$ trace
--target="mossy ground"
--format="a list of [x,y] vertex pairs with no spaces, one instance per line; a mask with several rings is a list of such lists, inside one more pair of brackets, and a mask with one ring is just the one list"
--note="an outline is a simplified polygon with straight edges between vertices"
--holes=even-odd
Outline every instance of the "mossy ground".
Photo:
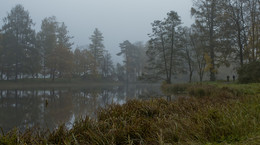
[[[67,130],[63,124],[56,130],[52,132],[44,132],[37,129],[29,129],[23,133],[19,133],[16,129],[0,136],[0,144],[150,144],[159,144],[163,145],[170,144],[198,145],[202,144],[209,145],[225,145],[229,144],[236,145],[256,145],[260,143],[260,84],[248,84],[244,85],[236,84],[231,84],[209,83],[211,84],[194,85],[196,84],[177,86],[190,97],[180,97],[171,102],[164,99],[153,99],[144,101],[138,100],[132,100],[123,105],[112,105],[99,111],[95,121],[87,117],[83,119],[78,119],[71,130]],[[165,93],[172,94],[175,89],[176,85],[163,85],[162,88]]]

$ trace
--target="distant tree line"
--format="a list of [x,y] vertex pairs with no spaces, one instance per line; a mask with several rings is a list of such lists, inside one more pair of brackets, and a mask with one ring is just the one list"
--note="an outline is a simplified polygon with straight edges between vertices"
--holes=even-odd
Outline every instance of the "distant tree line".
[[[117,55],[121,56],[122,55],[124,60],[123,61],[123,65],[124,73],[120,73],[122,74],[120,78],[126,82],[126,83],[131,82],[136,82],[142,74],[144,70],[144,67],[146,63],[145,46],[141,43],[143,42],[137,42],[133,44],[127,40],[123,42],[119,44],[121,45],[120,46],[121,50]],[[119,69],[120,68],[120,64],[118,64]]]
[[[0,32],[0,80],[16,80],[26,78],[39,78],[55,80],[57,78],[71,78],[94,79],[106,79],[124,81],[128,80],[128,78],[135,78],[140,74],[141,64],[135,62],[140,60],[141,58],[136,55],[141,54],[145,54],[138,51],[138,48],[143,49],[142,43],[134,45],[127,41],[130,44],[120,45],[122,52],[119,53],[126,55],[125,60],[126,58],[125,64],[117,64],[115,68],[113,64],[111,54],[104,47],[102,33],[96,28],[90,38],[91,42],[88,47],[78,47],[75,49],[72,48],[73,44],[71,41],[72,37],[68,34],[67,26],[62,22],[58,22],[55,16],[49,17],[42,20],[41,29],[38,33],[33,29],[34,23],[30,16],[28,11],[26,11],[22,5],[16,5],[11,11],[3,20],[4,23]],[[139,64],[135,67],[133,63]]]
[[191,9],[191,14],[196,22],[189,27],[182,26],[181,17],[174,11],[170,11],[163,20],[155,20],[152,24],[152,33],[148,35],[150,38],[148,42],[144,44],[140,42],[131,43],[130,41],[126,40],[119,44],[120,50],[117,55],[123,57],[123,64],[118,63],[113,65],[111,54],[104,47],[102,33],[96,28],[90,38],[91,42],[88,47],[78,47],[74,50],[66,25],[57,21],[55,17],[51,17],[45,18],[42,22],[40,31],[36,33],[33,29],[34,24],[27,11],[20,5],[16,5],[11,11],[3,20],[4,23],[0,32],[0,80],[15,80],[25,78],[49,78],[53,80],[57,78],[110,79],[127,82],[137,82],[139,79],[152,81],[163,80],[167,83],[172,83],[172,80],[181,73],[187,74],[190,82],[193,80],[194,74],[198,75],[200,81],[202,81],[208,72],[210,81],[215,81],[217,72],[221,66],[231,66],[242,67],[247,64],[259,61],[260,57],[260,0],[224,0],[220,1],[214,0],[195,0]]
[[54,16],[45,18],[42,22],[41,29],[38,33],[32,28],[34,24],[30,16],[28,11],[24,10],[23,5],[16,5],[4,19],[4,24],[2,27],[0,35],[0,68],[1,80],[15,80],[25,78],[49,78],[54,81],[57,78],[66,78],[79,77],[83,78],[98,77],[111,77],[113,73],[114,68],[111,57],[107,50],[104,50],[103,39],[102,33],[97,29],[95,29],[94,34],[90,37],[91,43],[88,48],[81,50],[77,48],[73,53],[71,38],[68,33],[67,26],[63,23],[58,22]]
[[187,72],[189,75],[189,80],[190,82],[195,71],[199,76],[200,81],[202,81],[205,73],[209,71],[210,77],[210,81],[216,81],[216,74],[220,66],[227,66],[234,65],[241,67],[245,64],[257,61],[260,59],[260,0],[220,0],[195,0],[191,9],[191,14],[195,20],[195,23],[190,27],[185,27],[181,26],[181,20],[176,12],[172,11],[168,13],[166,18],[162,20],[157,20],[152,23],[152,32],[150,35],[149,46],[147,51],[148,61],[149,64],[145,73],[146,78],[150,79],[161,79],[166,81],[166,83],[171,83],[172,77],[180,72]]

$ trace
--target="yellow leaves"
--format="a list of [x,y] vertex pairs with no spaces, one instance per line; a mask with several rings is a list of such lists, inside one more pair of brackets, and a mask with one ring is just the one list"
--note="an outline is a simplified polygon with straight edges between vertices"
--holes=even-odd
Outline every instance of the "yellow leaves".
[[97,74],[97,68],[98,70],[97,66],[98,66],[96,62],[96,60],[92,54],[91,52],[86,49],[80,51],[79,49],[76,49],[74,53],[75,72],[79,75],[84,74],[84,75],[89,74]]
[[248,40],[248,44],[245,48],[245,58],[246,58],[250,60],[256,60],[260,59],[260,34],[259,32],[260,26],[259,24],[255,24],[251,26],[249,32]]
[[204,57],[206,62],[206,65],[204,70],[207,71],[211,71],[209,70],[214,67],[213,66],[211,63],[212,60],[208,54],[209,53],[204,53]]
[[53,73],[57,73],[58,72],[63,75],[60,77],[69,77],[71,76],[71,72],[73,67],[73,56],[69,49],[61,45],[56,46],[54,49],[47,58],[47,67],[54,71]]
[[[209,57],[208,53],[204,53],[204,58],[206,62],[206,65],[204,70],[205,72],[210,71],[213,67],[212,60],[210,56]],[[218,71],[215,69],[214,69],[211,71],[215,73]]]

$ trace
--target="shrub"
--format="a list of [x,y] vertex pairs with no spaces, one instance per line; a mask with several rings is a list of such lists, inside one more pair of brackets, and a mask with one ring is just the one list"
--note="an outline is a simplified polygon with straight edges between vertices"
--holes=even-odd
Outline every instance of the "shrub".
[[192,86],[188,88],[188,92],[190,96],[198,97],[211,96],[211,94],[213,94],[216,88],[215,86],[205,85],[196,85]]
[[165,94],[183,94],[187,92],[187,90],[190,86],[190,84],[163,84],[161,87],[162,92]]
[[260,61],[255,61],[257,62],[253,62],[246,64],[242,67],[238,69],[238,76],[239,74],[238,81],[241,83],[259,83],[260,81]]

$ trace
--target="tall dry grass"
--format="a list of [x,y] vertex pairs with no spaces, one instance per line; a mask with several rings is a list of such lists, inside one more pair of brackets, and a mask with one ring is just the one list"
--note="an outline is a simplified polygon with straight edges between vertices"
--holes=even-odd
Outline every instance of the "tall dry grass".
[[132,100],[123,105],[111,105],[99,111],[95,121],[87,117],[83,119],[78,119],[71,130],[67,130],[63,124],[56,130],[47,134],[36,130],[29,130],[24,133],[17,133],[17,130],[11,132],[0,137],[0,144],[11,144],[15,143],[20,144],[94,144],[113,144],[117,145],[124,144],[145,144],[149,145],[166,144],[206,144],[210,145],[217,144],[248,144],[253,145],[259,144],[260,138],[260,96],[257,92],[259,87],[252,87],[251,93],[241,91],[240,87],[216,86],[212,85],[198,86],[188,86],[186,90],[190,93],[191,97],[181,97],[171,102],[163,99],[155,99],[143,101],[139,100]]

